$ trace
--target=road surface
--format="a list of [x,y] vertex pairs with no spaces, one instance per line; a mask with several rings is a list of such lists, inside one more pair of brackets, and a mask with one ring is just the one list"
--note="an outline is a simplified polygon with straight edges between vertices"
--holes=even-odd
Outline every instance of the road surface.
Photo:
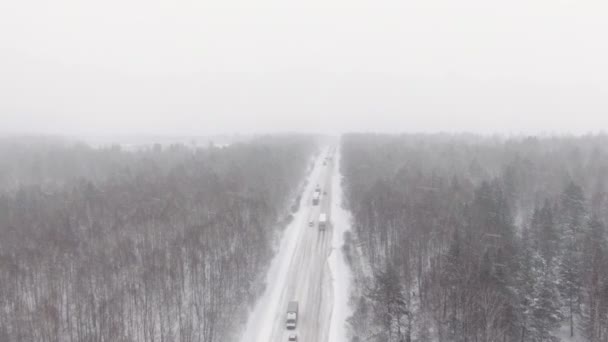
[[[332,227],[331,223],[332,179],[334,175],[334,147],[323,150],[316,162],[301,200],[301,205],[292,222],[286,229],[278,251],[271,265],[266,279],[267,287],[263,296],[257,303],[249,318],[245,332],[240,341],[271,342],[287,341],[290,333],[297,333],[299,342],[328,342],[333,302],[333,292],[331,275],[327,261],[332,249]],[[290,301],[299,301],[299,312],[296,330],[286,330],[285,323],[287,306]],[[327,213],[329,226],[324,230],[318,228],[319,213]],[[312,205],[312,195],[317,186],[321,189],[322,196],[319,205]],[[310,220],[314,222],[313,226],[309,227]]]

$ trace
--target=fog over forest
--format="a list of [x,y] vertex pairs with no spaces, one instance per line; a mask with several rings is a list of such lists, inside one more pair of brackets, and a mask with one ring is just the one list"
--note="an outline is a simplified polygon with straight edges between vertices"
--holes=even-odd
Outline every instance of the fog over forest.
[[[300,301],[301,322],[296,329],[301,340],[383,341],[604,341],[608,335],[608,149],[607,135],[576,137],[489,137],[459,134],[357,134],[335,138],[307,135],[264,136],[225,145],[154,144],[128,150],[118,145],[95,147],[65,139],[39,137],[3,138],[0,142],[0,285],[0,341],[166,341],[283,340],[291,330],[284,330],[285,300]],[[322,282],[324,272],[335,280],[333,285]],[[332,309],[339,321],[330,320]],[[336,252],[340,259],[327,258]]]

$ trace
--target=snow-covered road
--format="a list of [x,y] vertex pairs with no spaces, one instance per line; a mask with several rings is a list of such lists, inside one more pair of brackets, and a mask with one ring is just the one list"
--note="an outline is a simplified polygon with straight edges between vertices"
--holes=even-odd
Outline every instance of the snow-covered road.
[[[249,317],[245,331],[241,338],[241,342],[272,342],[287,341],[289,334],[297,332],[299,342],[336,342],[345,341],[343,329],[347,303],[344,299],[348,296],[348,277],[344,263],[341,253],[331,262],[331,272],[328,260],[334,246],[341,245],[341,239],[332,239],[335,227],[330,226],[324,231],[318,229],[318,221],[320,213],[325,213],[333,224],[332,209],[337,208],[332,195],[336,192],[341,197],[335,152],[334,147],[325,149],[316,163],[301,201],[300,209],[295,215],[294,219],[284,232],[278,252],[272,262],[266,278],[267,286],[263,296],[259,299]],[[286,330],[285,323],[288,301],[299,301],[299,315],[296,330]],[[324,194],[319,205],[312,205],[313,192],[318,185]],[[343,218],[339,218],[341,235],[345,229]],[[313,227],[308,226],[310,219],[314,221]],[[332,271],[341,278],[336,279]],[[345,308],[335,308],[336,304]],[[325,162],[327,156],[331,157]]]

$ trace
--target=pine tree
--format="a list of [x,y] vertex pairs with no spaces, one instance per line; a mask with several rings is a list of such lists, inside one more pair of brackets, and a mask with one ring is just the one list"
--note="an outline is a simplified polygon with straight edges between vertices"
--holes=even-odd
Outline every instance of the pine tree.
[[534,234],[532,238],[533,238],[540,251],[542,256],[549,266],[551,265],[556,254],[559,240],[559,236],[556,228],[552,206],[549,200],[545,200],[542,207],[540,209],[536,208],[533,215],[532,226]]
[[597,217],[593,217],[590,221],[584,243],[583,254],[583,273],[581,317],[580,328],[583,335],[590,341],[599,341],[602,334],[602,316],[607,314],[608,308],[608,303],[607,299],[602,292],[602,288],[608,285],[605,269],[607,258],[606,254],[607,250],[605,236],[605,228],[603,224]]
[[563,318],[560,308],[560,297],[557,282],[557,277],[553,269],[548,266],[539,253],[534,253],[532,262],[535,276],[535,282],[533,291],[532,312],[533,340],[541,342],[548,341],[559,341],[559,339],[553,336],[551,332],[558,328]]
[[520,332],[520,341],[526,341],[530,334],[530,330],[534,328],[532,325],[533,318],[534,292],[534,287],[537,275],[534,266],[534,248],[532,239],[530,229],[524,229],[522,233],[522,243],[521,252],[518,257],[518,266],[515,278],[516,286],[516,293],[518,300],[518,305]]
[[575,316],[579,313],[580,305],[582,268],[581,236],[583,232],[583,225],[585,214],[585,201],[582,189],[574,183],[570,182],[562,194],[561,212],[562,234],[561,248],[563,252],[560,264],[560,291],[564,299],[567,310],[567,315],[570,327],[570,336],[573,337],[575,333]]
[[381,341],[398,341],[402,337],[402,333],[405,329],[402,320],[404,316],[409,314],[407,304],[400,281],[399,275],[394,267],[389,264],[385,270],[378,271],[375,276],[374,286],[371,290],[368,295],[373,302],[373,306],[376,316],[379,320],[377,325],[382,326]]
[[450,315],[447,319],[448,323],[448,332],[450,336],[458,336],[458,331],[461,327],[461,317],[459,317],[459,299],[462,294],[466,263],[465,263],[463,242],[458,228],[453,233],[449,248],[444,258],[445,261],[442,263],[441,278],[442,287],[446,290],[447,294],[446,302],[444,305],[444,315]]

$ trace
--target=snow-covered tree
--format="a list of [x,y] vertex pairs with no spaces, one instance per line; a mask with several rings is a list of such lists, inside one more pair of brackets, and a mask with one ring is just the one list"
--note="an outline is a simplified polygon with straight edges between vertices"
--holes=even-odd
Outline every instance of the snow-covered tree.
[[582,248],[581,244],[585,226],[585,219],[586,211],[584,194],[581,188],[571,181],[562,194],[561,205],[561,244],[562,254],[559,268],[560,278],[560,291],[565,302],[570,329],[570,335],[572,338],[575,334],[575,317],[580,311],[580,303],[582,272]]

